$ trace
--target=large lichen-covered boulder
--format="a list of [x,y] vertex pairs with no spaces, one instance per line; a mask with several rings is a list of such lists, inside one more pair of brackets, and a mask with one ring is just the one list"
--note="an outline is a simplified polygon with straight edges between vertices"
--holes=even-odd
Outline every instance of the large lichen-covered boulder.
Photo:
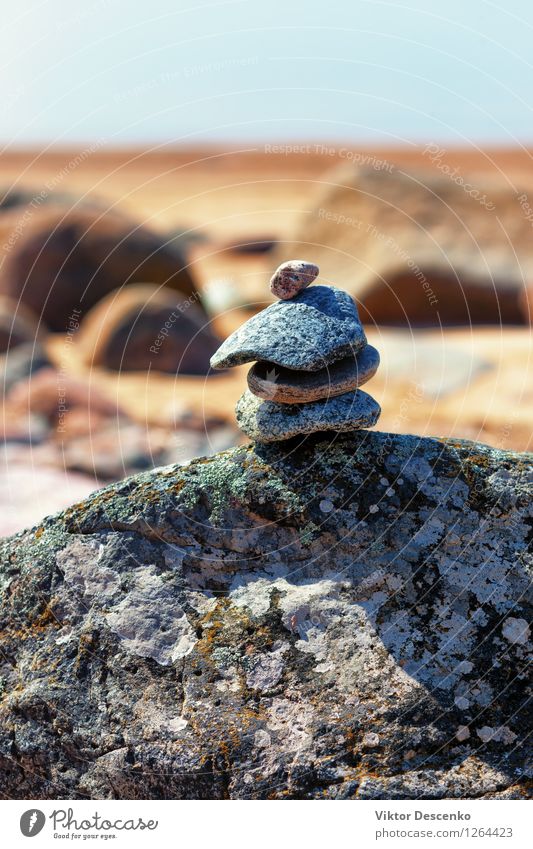
[[525,795],[529,627],[526,609],[533,523],[533,458],[477,445],[361,431],[344,435],[320,434],[299,442],[243,447],[181,467],[163,467],[113,485],[2,545],[0,789],[4,796],[23,798],[515,798]]

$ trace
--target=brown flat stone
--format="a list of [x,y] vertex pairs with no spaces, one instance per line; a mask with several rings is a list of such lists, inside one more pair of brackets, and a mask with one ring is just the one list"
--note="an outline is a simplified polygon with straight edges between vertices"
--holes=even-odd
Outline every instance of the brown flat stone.
[[263,361],[255,363],[250,370],[247,378],[250,391],[258,397],[279,403],[300,404],[337,396],[353,390],[367,382],[376,373],[380,360],[378,350],[367,344],[355,357],[346,357],[316,372],[300,371],[280,367],[272,363]]

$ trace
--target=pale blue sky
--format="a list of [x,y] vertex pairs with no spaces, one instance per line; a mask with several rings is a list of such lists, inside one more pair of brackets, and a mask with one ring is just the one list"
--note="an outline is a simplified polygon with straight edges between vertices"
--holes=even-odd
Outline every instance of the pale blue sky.
[[529,0],[445,0],[388,0],[329,0],[319,3],[284,0],[213,0],[85,0],[25,0],[3,4],[0,34],[0,140],[4,145],[104,141],[110,145],[212,141],[249,142],[303,140],[342,140],[385,145],[411,141],[444,141],[449,144],[533,142],[533,3]]

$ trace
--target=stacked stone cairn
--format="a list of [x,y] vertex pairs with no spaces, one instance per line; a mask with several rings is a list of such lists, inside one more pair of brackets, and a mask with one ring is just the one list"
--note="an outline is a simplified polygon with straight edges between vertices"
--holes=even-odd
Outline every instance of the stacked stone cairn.
[[368,344],[355,304],[349,294],[332,286],[311,284],[318,277],[319,269],[312,263],[297,260],[283,263],[271,277],[270,291],[280,299],[252,317],[226,339],[210,360],[214,370],[255,362],[248,374],[248,388],[239,400],[236,408],[237,422],[242,431],[254,441],[267,443],[322,431],[351,431],[373,426],[378,420],[381,410],[376,400],[358,388],[374,375],[379,365],[379,352]]

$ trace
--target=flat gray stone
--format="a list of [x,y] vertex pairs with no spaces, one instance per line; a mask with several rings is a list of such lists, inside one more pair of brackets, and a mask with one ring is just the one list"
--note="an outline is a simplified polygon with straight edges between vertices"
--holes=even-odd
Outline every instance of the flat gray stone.
[[290,300],[276,302],[251,318],[226,339],[211,359],[212,368],[221,369],[252,361],[265,360],[287,368],[309,371],[316,371],[335,361],[356,353],[367,343],[355,303],[348,293],[331,286],[314,286],[304,290]]
[[316,372],[306,372],[282,368],[264,361],[255,363],[250,370],[247,377],[249,389],[260,398],[286,404],[300,404],[333,397],[349,392],[366,383],[376,373],[380,360],[379,352],[373,346],[367,345],[357,355],[344,358]]
[[294,436],[332,430],[341,432],[352,431],[373,426],[377,421],[381,412],[379,404],[368,394],[358,389],[333,398],[308,403],[291,405],[262,400],[246,390],[237,403],[236,410],[237,423],[242,431],[254,441],[264,443],[284,440]]

